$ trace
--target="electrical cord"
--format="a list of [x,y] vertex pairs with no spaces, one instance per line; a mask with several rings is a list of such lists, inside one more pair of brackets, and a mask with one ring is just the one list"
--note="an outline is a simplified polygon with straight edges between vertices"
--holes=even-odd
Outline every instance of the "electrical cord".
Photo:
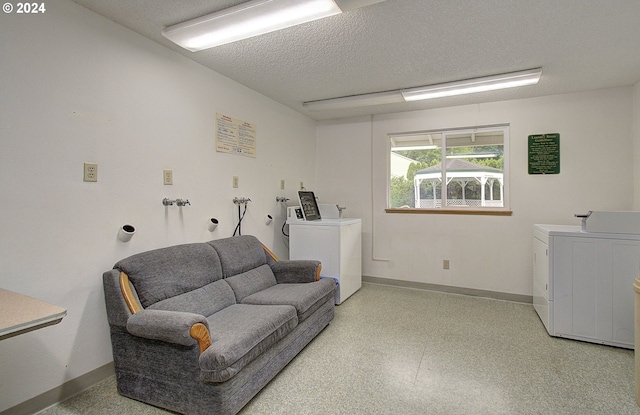
[[248,205],[246,202],[245,205],[244,210],[241,215],[241,208],[239,203],[238,206],[238,223],[234,231],[233,236],[236,236],[236,232],[240,237],[241,233],[241,223],[246,213]]

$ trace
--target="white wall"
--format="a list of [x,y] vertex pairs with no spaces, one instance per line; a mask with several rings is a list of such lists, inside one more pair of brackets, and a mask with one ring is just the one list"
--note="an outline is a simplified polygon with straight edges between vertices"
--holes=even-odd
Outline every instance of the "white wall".
[[[363,274],[369,276],[530,296],[532,292],[532,224],[539,223],[580,224],[573,214],[590,210],[632,210],[634,190],[632,88],[617,88],[566,95],[386,115],[358,119],[320,122],[317,129],[318,182],[317,189],[321,199],[347,205],[347,216],[363,218]],[[513,215],[509,217],[413,214],[385,214],[387,192],[387,133],[510,123],[510,198]],[[528,134],[559,133],[561,142],[561,173],[557,175],[528,175],[527,140]],[[451,270],[442,270],[443,258],[451,261]]]
[[640,82],[633,87],[633,130],[635,147],[634,156],[634,186],[634,210],[640,210]]
[[[279,232],[286,212],[274,199],[280,195],[294,198],[298,182],[314,187],[315,165],[315,122],[67,0],[49,2],[43,15],[0,14],[0,207],[0,286],[67,308],[68,314],[59,325],[0,341],[0,412],[109,363],[112,359],[102,288],[102,272],[111,268],[116,261],[134,253],[158,247],[231,236],[238,218],[233,196],[252,198],[243,225],[243,234],[254,234],[284,259],[288,254]],[[257,159],[217,153],[214,148],[216,111],[257,125]],[[82,182],[83,161],[99,163],[98,183]],[[125,223],[134,224],[138,231],[128,244],[116,239],[118,228]],[[162,198],[187,197],[193,205],[182,208],[161,206]],[[162,169],[173,169],[174,186],[162,185]],[[217,217],[221,224],[213,234],[206,229],[206,218]],[[276,218],[269,228],[263,222],[267,212]],[[232,189],[232,176],[239,176],[239,189]],[[286,179],[287,190],[280,191],[280,179]]]

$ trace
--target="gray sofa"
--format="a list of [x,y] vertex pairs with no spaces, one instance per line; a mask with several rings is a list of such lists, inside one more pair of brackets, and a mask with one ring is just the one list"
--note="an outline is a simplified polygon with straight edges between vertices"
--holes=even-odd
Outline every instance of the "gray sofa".
[[236,414],[330,322],[334,315],[335,280],[319,278],[321,264],[317,261],[280,261],[253,236],[240,236],[208,242],[180,245],[144,252],[119,261],[113,268],[102,275],[119,394],[182,414]]

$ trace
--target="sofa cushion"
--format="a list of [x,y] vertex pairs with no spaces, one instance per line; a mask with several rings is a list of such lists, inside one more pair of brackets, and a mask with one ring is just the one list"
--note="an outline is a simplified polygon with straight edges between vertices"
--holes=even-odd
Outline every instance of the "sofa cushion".
[[231,287],[235,294],[236,300],[239,304],[247,296],[273,286],[277,284],[275,277],[270,267],[266,264],[231,277],[226,278],[225,280]]
[[207,318],[209,324],[212,344],[200,355],[199,362],[201,370],[201,380],[211,382],[223,382],[231,378],[250,362],[284,337],[296,327],[298,322],[295,309],[290,306],[266,306],[237,304],[228,307]]
[[228,283],[224,280],[219,280],[189,292],[157,302],[147,308],[149,309],[186,312],[209,316],[227,307],[236,303],[235,295]]
[[334,295],[335,287],[335,283],[333,279],[322,279],[319,281],[310,283],[278,284],[257,292],[242,299],[242,304],[269,305],[290,305],[295,307],[299,322],[303,321],[329,299]]
[[239,274],[258,267],[267,263],[266,254],[260,242],[255,236],[248,235],[234,237],[221,239],[208,242],[217,252],[221,262],[223,275],[226,278]]
[[145,308],[159,301],[185,293],[213,282],[222,278],[221,264],[216,252],[207,243],[194,243],[167,247],[137,254],[116,263],[114,267],[126,273],[135,288],[141,303]]

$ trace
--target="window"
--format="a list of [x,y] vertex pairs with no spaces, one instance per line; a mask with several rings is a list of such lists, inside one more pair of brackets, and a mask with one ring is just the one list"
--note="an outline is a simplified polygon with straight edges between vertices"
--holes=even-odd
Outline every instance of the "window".
[[462,129],[390,134],[390,148],[389,209],[431,209],[490,210],[508,210],[508,178],[507,174],[508,140],[508,126],[492,126]]

